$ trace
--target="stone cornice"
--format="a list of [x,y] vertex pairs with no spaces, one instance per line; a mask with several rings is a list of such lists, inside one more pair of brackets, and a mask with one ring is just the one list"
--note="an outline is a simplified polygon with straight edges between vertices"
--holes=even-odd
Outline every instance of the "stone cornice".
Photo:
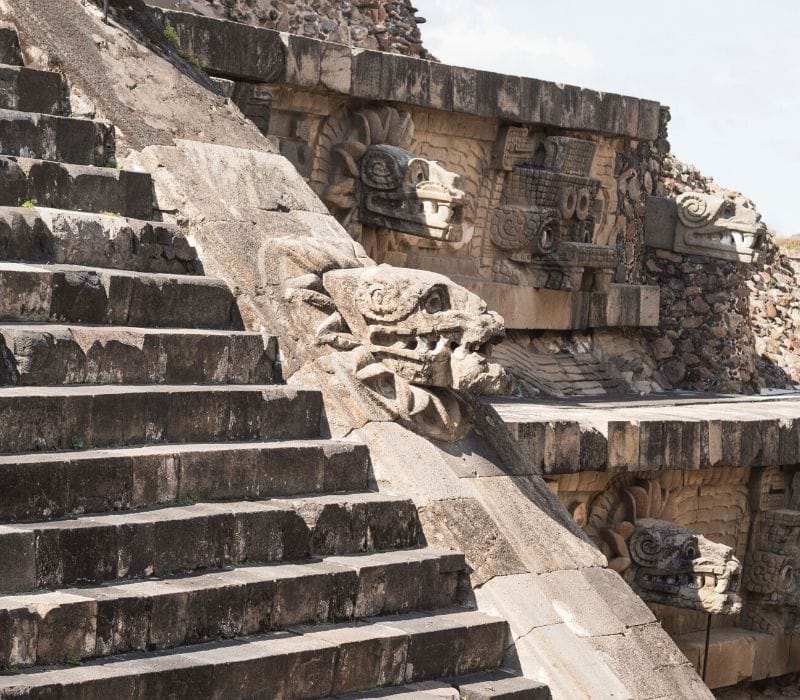
[[304,89],[345,95],[357,99],[385,101],[431,109],[548,126],[649,140],[655,139],[658,132],[660,106],[658,102],[535,79],[443,64],[390,53],[351,48],[343,45],[188,13],[154,8],[176,30],[182,51],[201,63],[210,74],[235,80],[281,84]]

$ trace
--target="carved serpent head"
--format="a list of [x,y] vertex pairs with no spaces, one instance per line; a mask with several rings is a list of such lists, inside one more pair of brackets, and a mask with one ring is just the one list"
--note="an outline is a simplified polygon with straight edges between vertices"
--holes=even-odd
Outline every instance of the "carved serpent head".
[[599,498],[590,519],[596,525],[587,529],[608,556],[610,568],[615,569],[644,601],[718,614],[738,614],[742,605],[738,592],[742,574],[742,568],[731,547],[711,540],[685,527],[670,521],[676,515],[672,507],[671,492],[662,488],[659,482],[652,480],[613,489]]
[[766,240],[767,228],[756,211],[723,197],[696,192],[688,192],[679,196],[676,201],[679,221],[676,233],[676,251],[701,254],[719,258],[749,262],[755,260],[764,246]]
[[320,196],[349,230],[358,225],[394,231],[439,241],[458,242],[462,240],[462,217],[467,194],[459,188],[459,176],[435,162],[411,153],[414,130],[410,114],[384,106],[359,110],[352,116],[352,127],[341,142],[333,147],[334,164],[330,173],[330,182]]

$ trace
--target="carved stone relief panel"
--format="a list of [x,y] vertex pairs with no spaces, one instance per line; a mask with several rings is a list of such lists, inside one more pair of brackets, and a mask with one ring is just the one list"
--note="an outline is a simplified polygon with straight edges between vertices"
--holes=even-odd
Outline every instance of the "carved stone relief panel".
[[[568,508],[575,519],[608,557],[610,567],[618,571],[634,590],[647,602],[695,611],[732,615],[739,613],[742,605],[739,590],[742,574],[742,566],[735,552],[738,523],[737,513],[731,512],[730,523],[713,523],[718,514],[712,506],[705,506],[704,490],[714,483],[713,474],[709,484],[696,482],[680,473],[664,473],[657,477],[645,474],[603,475],[587,473],[559,479],[558,497]],[[717,539],[704,535],[699,527],[702,523],[706,532],[713,530],[728,531]],[[737,488],[739,507],[746,509],[746,492]]]
[[697,255],[746,263],[757,263],[766,243],[767,229],[756,210],[745,206],[725,197],[697,192],[685,192],[675,199],[656,197],[648,199],[647,217],[645,227],[645,243],[653,247],[673,250],[679,253]]
[[501,198],[498,207],[492,211],[489,224],[489,236],[494,247],[493,277],[498,281],[540,288],[607,292],[616,266],[616,254],[612,247],[594,245],[596,219],[604,215],[604,201],[598,197],[601,183],[590,175],[598,145],[593,141],[563,136],[548,136],[531,132],[528,128],[509,126],[502,130],[496,146],[493,167],[504,172]]
[[294,237],[275,240],[266,274],[281,281],[283,299],[306,326],[317,329],[311,343],[320,359],[294,376],[302,383],[303,371],[325,375],[325,384],[333,389],[325,399],[339,403],[343,414],[351,414],[354,426],[369,421],[397,421],[427,436],[444,440],[460,439],[471,430],[471,412],[462,392],[505,393],[511,390],[511,379],[482,353],[492,344],[503,338],[502,318],[487,309],[484,301],[447,278],[431,272],[398,268],[387,265],[363,265],[364,258],[356,259],[343,246],[327,244],[315,238]]
[[616,237],[619,230],[616,166],[619,153],[630,146],[624,138],[547,129],[541,126],[505,124],[497,119],[429,110],[414,106],[367,102],[280,86],[256,87],[240,88],[238,103],[262,123],[268,122],[264,132],[277,139],[282,154],[290,159],[344,227],[375,261],[448,275],[483,298],[506,319],[508,328],[563,330],[655,324],[657,294],[648,288],[612,284],[619,265]]
[[379,261],[390,247],[392,234],[403,234],[433,241],[459,243],[463,237],[463,210],[467,198],[460,186],[459,175],[411,150],[414,139],[414,123],[410,114],[388,106],[362,108],[354,112],[347,109],[327,120],[320,133],[317,161],[312,176],[322,199],[347,230]]
[[765,632],[783,631],[794,634],[800,632],[800,512],[795,501],[796,471],[784,468],[772,467],[761,470],[753,482],[751,492],[751,505],[755,513],[746,564],[744,583],[748,598],[743,617],[747,626]]

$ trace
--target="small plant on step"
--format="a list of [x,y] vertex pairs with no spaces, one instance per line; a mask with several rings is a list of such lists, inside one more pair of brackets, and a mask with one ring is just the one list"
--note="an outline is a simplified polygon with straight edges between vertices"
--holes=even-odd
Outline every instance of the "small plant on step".
[[73,435],[70,439],[70,444],[72,449],[77,450],[81,450],[85,448],[84,440],[79,436]]
[[177,31],[175,27],[169,23],[166,23],[163,30],[163,35],[166,40],[170,43],[177,47],[179,44],[179,36]]
[[63,664],[70,666],[78,666],[82,664],[82,660],[78,657],[71,654],[67,654],[64,658]]
[[112,156],[107,159],[104,165],[104,167],[112,169],[118,169],[119,167],[116,158]]
[[201,71],[204,71],[204,66],[199,58],[195,55],[190,52],[186,51],[179,51],[182,58],[191,64],[197,69]]
[[21,208],[31,209],[36,208],[37,204],[36,200],[32,199],[27,199],[21,203]]

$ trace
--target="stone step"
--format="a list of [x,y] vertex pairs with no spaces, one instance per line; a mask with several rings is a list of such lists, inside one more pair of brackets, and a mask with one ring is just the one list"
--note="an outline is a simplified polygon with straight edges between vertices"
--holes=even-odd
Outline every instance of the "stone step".
[[502,669],[494,671],[486,672],[455,679],[448,680],[459,692],[459,698],[467,700],[551,700],[551,692],[547,685],[522,677],[511,671]]
[[0,698],[170,698],[176,700],[207,698],[319,698],[374,687],[420,682],[448,675],[462,675],[498,667],[504,652],[508,623],[475,611],[445,611],[431,614],[421,613],[373,618],[366,622],[307,628],[293,632],[281,632],[178,648],[172,651],[121,656],[109,661],[90,662],[79,667],[52,669],[0,677]]
[[0,388],[0,453],[70,450],[168,443],[310,439],[319,437],[322,402],[319,392],[278,385],[203,386],[151,385],[147,386],[116,386],[26,387]]
[[492,407],[532,463],[546,474],[562,474],[590,471],[628,472],[780,466],[797,464],[800,447],[800,392],[758,396],[745,396],[684,392],[667,392],[646,397],[619,396],[601,399],[590,397],[555,400],[486,399],[486,403]]
[[452,700],[551,700],[551,693],[546,685],[518,676],[511,671],[501,670],[484,672],[444,681],[431,681],[390,688],[381,688],[335,696],[335,700],[364,700],[382,698],[429,700],[446,698]]
[[146,220],[153,218],[153,204],[152,181],[148,173],[90,166],[68,164],[52,161],[6,156],[0,156],[0,206],[39,206],[88,212],[107,213]]
[[[0,109],[16,110],[41,114],[64,115],[68,113],[68,88],[62,75],[54,72],[31,69],[16,65],[5,65],[0,62]],[[0,58],[4,58],[1,51]]]
[[81,326],[0,324],[0,363],[3,356],[3,345],[8,372],[0,372],[0,384],[24,385],[98,384],[273,384],[277,357],[277,338],[265,338],[259,333],[199,330],[134,328],[113,326]]
[[25,521],[64,517],[68,514],[97,513],[141,508],[175,501],[287,497],[295,495],[363,491],[368,489],[371,470],[369,450],[363,444],[341,441],[324,440],[288,441],[267,443],[224,443],[154,446],[108,450],[92,450],[0,456],[0,520]]
[[301,497],[288,500],[248,501],[179,505],[132,513],[85,516],[69,520],[0,526],[0,559],[5,563],[0,573],[0,591],[6,593],[183,573],[244,563],[265,563],[302,560],[312,555],[335,555],[418,547],[421,533],[413,502],[391,498],[375,493]]
[[0,260],[92,266],[143,272],[182,274],[200,274],[202,269],[197,253],[177,227],[161,222],[150,222],[109,215],[43,208],[0,207]]
[[112,161],[114,153],[114,128],[104,122],[5,109],[0,109],[0,154],[83,165],[105,166]]
[[223,281],[207,277],[138,272],[66,265],[40,265],[0,262],[0,321],[37,323],[42,322],[79,323],[162,328],[196,328],[226,330],[241,330],[243,326],[233,294]]
[[11,24],[7,22],[0,22],[0,64],[21,66],[23,62],[16,28]]
[[309,563],[243,567],[207,574],[0,598],[0,669],[64,663],[65,658],[81,660],[136,651],[164,649],[225,638],[283,630],[298,625],[339,623],[365,617],[455,606],[460,575],[465,566],[463,555],[450,552],[423,549],[339,557],[326,557]]

